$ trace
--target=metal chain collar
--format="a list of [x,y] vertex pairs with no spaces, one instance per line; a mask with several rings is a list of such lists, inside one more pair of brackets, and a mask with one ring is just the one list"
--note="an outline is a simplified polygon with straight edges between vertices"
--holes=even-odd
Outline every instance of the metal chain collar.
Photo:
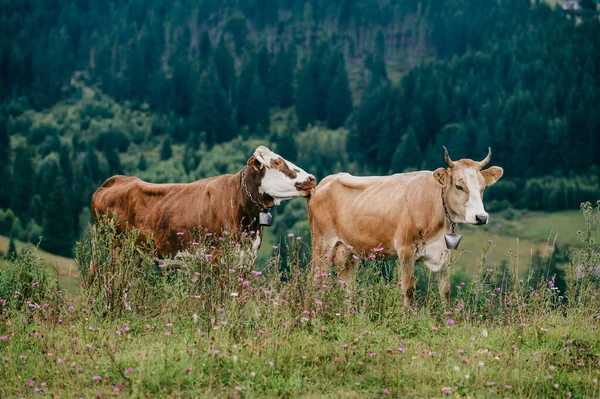
[[245,179],[245,173],[248,166],[247,165],[242,169],[241,182],[243,187],[250,200],[254,203],[261,212],[266,211],[266,209],[259,204],[252,196],[246,184]]
[[447,209],[445,201],[444,193],[444,189],[442,186],[441,196],[444,209],[446,217],[447,217],[450,222],[451,226],[451,233],[454,234],[457,223],[453,221],[452,220]]

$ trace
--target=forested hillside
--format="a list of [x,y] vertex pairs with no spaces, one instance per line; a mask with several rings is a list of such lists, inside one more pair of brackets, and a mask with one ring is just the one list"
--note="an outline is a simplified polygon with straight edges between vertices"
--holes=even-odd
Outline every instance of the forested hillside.
[[[484,158],[488,145],[493,149],[492,162],[505,168],[505,177],[485,196],[490,210],[512,207],[549,210],[575,208],[581,201],[600,199],[600,24],[592,13],[573,17],[540,1],[344,0],[264,0],[214,1],[114,0],[0,1],[0,233],[35,242],[43,235],[42,248],[69,256],[73,244],[91,219],[90,196],[103,180],[116,173],[134,174],[153,182],[182,182],[239,170],[258,144],[267,144],[320,178],[337,171],[383,174],[442,166],[441,145],[447,145],[452,157]],[[306,218],[302,202],[290,202],[280,208],[275,233],[280,233]]]

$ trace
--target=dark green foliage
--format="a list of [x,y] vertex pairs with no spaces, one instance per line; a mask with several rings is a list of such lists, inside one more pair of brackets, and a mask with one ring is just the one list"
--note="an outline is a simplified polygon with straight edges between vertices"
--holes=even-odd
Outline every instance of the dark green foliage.
[[7,252],[7,258],[11,259],[15,259],[18,255],[16,247],[14,240],[14,239],[11,235]]
[[163,142],[161,148],[160,155],[160,159],[164,161],[165,160],[167,160],[171,158],[173,154],[171,145],[171,141],[170,138],[166,138]]
[[148,166],[145,156],[142,154],[140,157],[140,158],[137,165],[137,169],[141,171],[145,171],[146,170]]
[[416,140],[414,129],[410,125],[403,136],[393,156],[390,167],[390,173],[398,173],[402,172],[406,169],[419,169],[423,160],[422,157],[422,152]]
[[311,65],[308,63],[302,67],[297,76],[297,83],[295,96],[296,102],[296,113],[298,121],[298,125],[301,130],[305,129],[308,124],[314,124],[317,117],[317,105],[315,101],[317,95],[317,91],[315,79],[313,75]]
[[352,94],[349,87],[349,84],[344,62],[342,60],[339,65],[332,84],[329,95],[327,107],[327,126],[331,129],[335,129],[343,125],[346,119],[350,114],[352,110]]
[[55,180],[46,204],[43,217],[43,224],[44,238],[40,244],[40,248],[53,253],[65,256],[72,256],[73,234],[73,222],[72,217],[65,180],[62,176],[58,176]]
[[32,158],[32,154],[29,147],[22,146],[17,148],[13,168],[13,175],[15,178],[13,184],[14,189],[12,198],[11,208],[20,219],[27,220],[28,218],[28,210],[30,198],[35,193],[35,185],[36,175],[33,164]]

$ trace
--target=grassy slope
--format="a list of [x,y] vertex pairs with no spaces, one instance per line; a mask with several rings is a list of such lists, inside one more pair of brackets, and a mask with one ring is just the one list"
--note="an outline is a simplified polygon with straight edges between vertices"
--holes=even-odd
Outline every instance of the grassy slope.
[[[72,259],[52,254],[38,249],[38,254],[43,258],[58,265],[59,267],[59,280],[62,288],[66,289],[68,294],[70,295],[78,291],[79,284],[79,275],[78,275],[76,262]],[[0,236],[0,252],[5,253],[7,252],[9,244],[9,238],[4,236]],[[31,245],[16,241],[15,243],[17,252],[21,252],[24,246]]]

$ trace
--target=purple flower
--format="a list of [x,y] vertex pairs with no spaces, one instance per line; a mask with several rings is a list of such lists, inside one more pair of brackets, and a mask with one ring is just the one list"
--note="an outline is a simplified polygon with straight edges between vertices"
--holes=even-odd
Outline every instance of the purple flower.
[[9,338],[5,335],[3,336],[1,336],[0,339],[3,341],[7,341],[8,339]]
[[491,381],[487,382],[488,387],[489,386],[492,386],[496,384],[494,383],[496,382]]
[[375,352],[372,353],[371,354],[370,352],[369,357],[373,358],[378,354]]
[[184,232],[177,232],[176,234],[179,236],[183,236],[184,234]]
[[36,287],[40,284],[39,281],[35,281],[37,282],[32,283],[32,287]]
[[96,381],[101,381],[102,379],[102,377],[97,375],[95,376],[93,376],[92,379]]
[[33,387],[34,383],[33,384],[33,379],[32,381],[31,379],[27,381],[27,385],[31,387]]
[[199,246],[199,243],[197,242],[192,242],[192,245],[197,246]]
[[448,326],[451,326],[455,324],[454,320],[450,319],[448,319],[447,322]]
[[214,356],[215,355],[219,354],[220,351],[216,349],[214,350],[213,351]]
[[129,368],[125,370],[126,375],[127,374],[129,374],[133,373],[133,369],[131,368]]
[[323,304],[322,301],[317,299],[316,302],[317,305],[321,306]]

